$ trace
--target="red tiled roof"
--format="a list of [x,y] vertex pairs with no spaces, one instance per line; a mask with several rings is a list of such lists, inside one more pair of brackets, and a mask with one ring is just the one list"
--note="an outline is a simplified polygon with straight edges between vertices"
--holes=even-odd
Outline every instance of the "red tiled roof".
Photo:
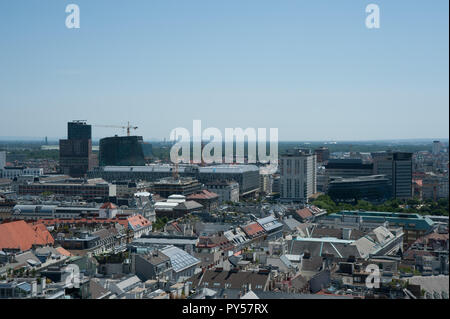
[[197,246],[198,247],[210,248],[220,246],[221,249],[227,250],[233,247],[232,246],[232,245],[225,236],[221,235],[219,236],[200,236],[198,241]]
[[448,233],[444,234],[441,234],[439,233],[434,232],[429,234],[423,237],[428,240],[432,239],[434,240],[445,241],[449,240],[449,235]]
[[115,209],[118,207],[112,203],[108,202],[106,203],[105,203],[99,208],[102,209]]
[[172,224],[174,228],[176,228],[179,232],[183,232],[182,231],[180,227],[177,222],[173,222]]
[[25,221],[21,220],[20,221],[10,222],[11,223],[0,224],[0,250],[6,248],[15,249],[19,249],[23,251],[31,249],[33,245],[43,245],[54,244],[54,240],[53,238],[44,225],[40,224],[32,225],[27,224]]
[[145,227],[151,225],[150,221],[149,221],[141,215],[139,214],[128,218],[128,222],[131,227],[131,228],[135,229],[136,228],[140,228]]
[[68,251],[62,247],[59,247],[55,249],[62,255],[67,256],[69,257],[73,255]]
[[253,237],[257,235],[265,232],[263,227],[256,223],[257,222],[250,224],[242,227],[242,228],[247,235]]
[[209,199],[213,199],[218,198],[218,195],[216,193],[208,191],[209,190],[202,190],[201,192],[189,195],[187,198],[190,199]]
[[311,212],[308,208],[304,208],[300,210],[296,210],[296,214],[300,216],[302,219],[306,219],[311,217],[313,216]]

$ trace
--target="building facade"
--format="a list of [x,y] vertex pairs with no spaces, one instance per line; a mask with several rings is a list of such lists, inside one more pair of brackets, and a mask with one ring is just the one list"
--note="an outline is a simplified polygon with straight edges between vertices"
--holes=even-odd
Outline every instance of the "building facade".
[[335,201],[340,202],[364,200],[371,202],[379,202],[390,198],[391,194],[391,189],[388,178],[383,175],[373,175],[371,176],[362,176],[350,178],[335,178],[330,181],[328,185],[327,194]]
[[390,181],[392,196],[397,199],[408,199],[412,197],[412,191],[413,187],[412,182],[412,153],[402,152],[379,152],[377,153],[372,153],[372,156],[374,164],[374,174],[381,175],[385,175]]
[[59,153],[60,169],[62,173],[74,177],[84,177],[88,171],[92,169],[94,161],[92,154],[91,125],[87,125],[85,121],[74,121],[68,123],[68,139],[63,139],[59,141]]
[[208,191],[210,191],[216,193],[219,197],[219,202],[239,202],[239,185],[237,182],[229,181],[231,182],[223,181],[215,181],[217,182],[212,182],[208,183],[205,185]]
[[286,152],[280,156],[280,171],[281,175],[280,192],[280,200],[299,202],[307,202],[309,197],[310,197],[317,192],[317,187],[316,183],[317,179],[316,174],[316,155],[312,154],[310,150],[303,150],[297,149]]
[[113,137],[104,138],[100,140],[99,163],[100,166],[140,166],[145,164],[143,145],[143,136],[115,136]]

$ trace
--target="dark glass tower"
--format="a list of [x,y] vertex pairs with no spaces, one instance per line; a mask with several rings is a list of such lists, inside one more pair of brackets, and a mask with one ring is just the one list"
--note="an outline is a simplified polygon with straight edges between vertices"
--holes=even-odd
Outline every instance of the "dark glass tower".
[[113,137],[104,138],[100,140],[100,149],[99,166],[140,166],[145,165],[143,146],[143,138],[140,136],[122,136],[124,137],[115,136]]
[[81,121],[74,121],[68,123],[68,139],[71,140],[79,139],[80,140],[91,140],[92,138],[92,132],[91,125],[87,125],[85,122]]
[[92,152],[91,125],[87,125],[85,121],[74,121],[68,123],[68,139],[62,140],[59,141],[60,149],[60,171],[64,174],[74,177],[84,177],[88,171],[92,168],[93,160]]

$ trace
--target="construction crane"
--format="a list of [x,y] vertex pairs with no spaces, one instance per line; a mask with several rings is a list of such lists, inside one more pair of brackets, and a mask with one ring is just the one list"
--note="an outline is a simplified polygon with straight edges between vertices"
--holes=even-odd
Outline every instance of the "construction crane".
[[131,129],[135,130],[139,128],[136,126],[131,126],[129,122],[128,122],[127,126],[123,126],[109,125],[93,125],[96,127],[100,127],[115,128],[119,128],[126,129],[127,131],[127,136],[130,136],[130,131]]

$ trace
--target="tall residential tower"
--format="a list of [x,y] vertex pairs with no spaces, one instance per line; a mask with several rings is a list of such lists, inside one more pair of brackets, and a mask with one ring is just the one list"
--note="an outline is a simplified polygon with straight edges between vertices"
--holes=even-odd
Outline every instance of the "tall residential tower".
[[317,189],[316,180],[316,156],[310,150],[298,149],[290,150],[280,156],[280,171],[281,175],[280,188],[280,200],[307,203],[308,199],[309,198],[316,193]]

